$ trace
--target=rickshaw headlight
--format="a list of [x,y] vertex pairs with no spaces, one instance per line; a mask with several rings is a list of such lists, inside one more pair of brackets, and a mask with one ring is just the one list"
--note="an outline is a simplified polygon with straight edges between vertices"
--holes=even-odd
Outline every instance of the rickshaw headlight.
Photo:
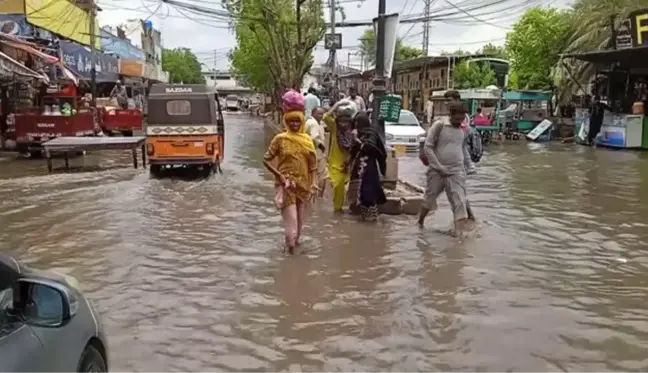
[[154,148],[153,144],[149,144],[151,143],[147,144],[146,143],[146,148],[147,154],[148,156],[152,156],[154,153]]

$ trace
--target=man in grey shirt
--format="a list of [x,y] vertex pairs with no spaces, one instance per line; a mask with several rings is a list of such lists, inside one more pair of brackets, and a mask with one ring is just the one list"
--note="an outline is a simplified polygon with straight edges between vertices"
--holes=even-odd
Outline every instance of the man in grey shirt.
[[121,81],[118,80],[115,85],[111,92],[110,96],[111,100],[112,98],[116,98],[118,103],[122,109],[127,109],[128,107],[128,97],[126,88],[122,85]]
[[424,147],[424,151],[429,162],[429,166],[426,174],[427,180],[423,203],[419,216],[418,224],[422,227],[425,219],[429,212],[437,209],[437,197],[445,191],[452,209],[455,223],[454,230],[456,234],[465,229],[465,225],[468,218],[466,190],[465,184],[466,180],[465,158],[470,156],[467,149],[464,145],[466,132],[460,127],[465,118],[465,109],[461,103],[451,103],[449,107],[450,116],[437,121],[429,130]]

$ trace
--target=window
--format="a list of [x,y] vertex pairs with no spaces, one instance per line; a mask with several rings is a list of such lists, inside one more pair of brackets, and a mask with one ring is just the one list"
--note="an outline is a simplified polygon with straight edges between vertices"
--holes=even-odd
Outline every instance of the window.
[[189,115],[191,112],[191,106],[189,101],[185,100],[174,100],[166,102],[167,115],[180,116]]
[[399,119],[398,123],[389,122],[385,123],[389,125],[412,126],[418,126],[420,125],[418,120],[414,114],[412,112],[404,110],[401,110]]

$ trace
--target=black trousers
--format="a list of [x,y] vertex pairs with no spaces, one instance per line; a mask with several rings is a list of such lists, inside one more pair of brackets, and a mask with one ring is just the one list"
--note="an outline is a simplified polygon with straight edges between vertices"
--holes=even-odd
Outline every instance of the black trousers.
[[595,140],[601,129],[602,125],[602,120],[601,122],[597,121],[593,122],[591,122],[590,125],[588,136],[588,143],[592,144]]

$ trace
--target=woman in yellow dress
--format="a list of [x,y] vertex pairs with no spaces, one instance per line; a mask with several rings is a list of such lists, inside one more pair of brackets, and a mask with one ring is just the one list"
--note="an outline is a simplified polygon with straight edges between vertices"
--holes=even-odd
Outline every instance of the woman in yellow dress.
[[328,160],[328,166],[329,176],[333,189],[333,206],[334,212],[342,212],[345,200],[346,190],[345,190],[350,178],[350,149],[353,144],[353,138],[348,136],[351,134],[353,119],[357,112],[357,108],[355,104],[348,100],[340,100],[324,115],[323,119],[330,133],[330,144]]
[[[307,204],[313,199],[317,192],[317,168],[315,147],[311,138],[305,131],[305,117],[303,112],[297,111],[291,111],[284,114],[283,121],[285,131],[275,136],[271,142],[264,156],[264,166],[276,176],[275,184],[276,190],[275,202],[278,208],[281,209],[284,222],[285,240],[286,247],[291,255],[299,244],[300,235],[305,221]],[[276,157],[277,163],[276,169],[271,163]]]

